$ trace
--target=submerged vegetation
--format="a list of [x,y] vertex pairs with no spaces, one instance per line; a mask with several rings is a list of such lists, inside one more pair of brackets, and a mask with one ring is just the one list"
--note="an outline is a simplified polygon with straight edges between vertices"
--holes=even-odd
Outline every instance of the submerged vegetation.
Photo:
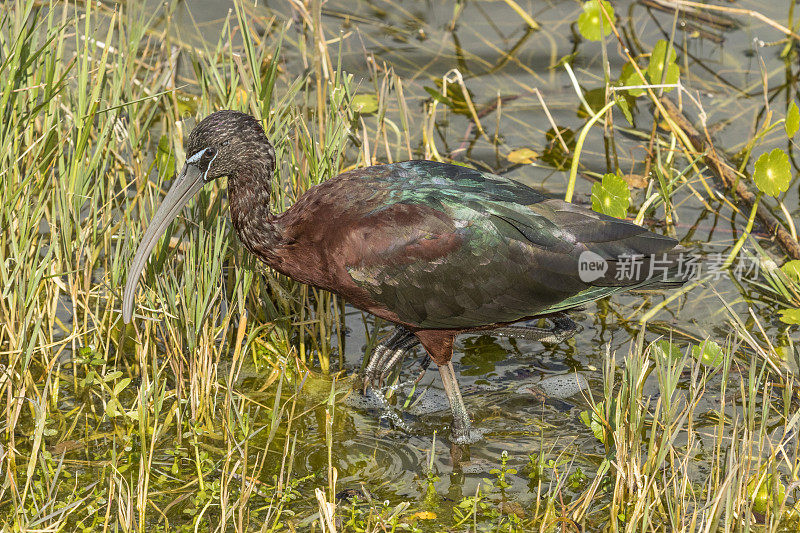
[[[11,0],[0,13],[0,226],[0,526],[6,531],[794,531],[800,528],[800,341],[800,246],[797,242],[800,14],[794,1],[715,6],[666,0],[565,2],[557,7],[509,0],[442,3],[293,0],[273,9],[237,0],[223,20],[196,20],[184,1],[147,8],[138,3]],[[475,423],[488,430],[485,440],[466,450],[447,446],[446,416],[434,416],[437,390],[410,371],[392,375],[385,405],[359,403],[349,381],[361,357],[387,329],[336,298],[263,269],[239,244],[225,216],[224,187],[209,185],[169,232],[147,267],[135,324],[124,327],[119,310],[128,261],[175,168],[183,163],[182,140],[197,118],[222,108],[243,110],[261,118],[278,156],[273,210],[281,211],[306,189],[348,168],[415,158],[443,160],[507,174],[560,196],[677,237],[704,264],[693,281],[676,292],[615,297],[578,312],[579,339],[555,348],[478,334],[459,339],[460,371],[472,384]],[[552,391],[555,376],[573,392]]]

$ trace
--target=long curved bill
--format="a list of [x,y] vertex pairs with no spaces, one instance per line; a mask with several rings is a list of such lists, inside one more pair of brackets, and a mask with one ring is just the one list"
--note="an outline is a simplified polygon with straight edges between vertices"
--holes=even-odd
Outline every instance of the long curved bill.
[[135,292],[141,275],[152,251],[162,234],[191,198],[201,190],[205,183],[205,175],[198,167],[196,163],[198,158],[192,158],[183,168],[159,207],[141,241],[128,270],[128,274],[124,291],[122,312],[124,324],[130,323],[132,318]]

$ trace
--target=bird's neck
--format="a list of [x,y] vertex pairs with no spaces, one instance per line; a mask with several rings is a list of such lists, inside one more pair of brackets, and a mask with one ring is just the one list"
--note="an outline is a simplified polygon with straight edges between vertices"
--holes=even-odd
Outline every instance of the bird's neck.
[[239,167],[235,173],[229,177],[228,183],[231,218],[239,238],[248,250],[258,256],[270,265],[277,260],[277,252],[284,238],[277,217],[271,210],[271,195],[273,171],[272,165],[256,161],[250,164]]

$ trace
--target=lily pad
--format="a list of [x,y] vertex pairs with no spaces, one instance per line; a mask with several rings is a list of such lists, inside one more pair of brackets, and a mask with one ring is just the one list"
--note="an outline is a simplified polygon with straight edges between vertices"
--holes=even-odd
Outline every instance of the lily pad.
[[792,179],[791,168],[788,155],[781,148],[775,148],[770,152],[761,155],[756,162],[753,177],[756,185],[761,192],[774,197],[787,190]]
[[539,157],[539,154],[533,150],[528,148],[521,148],[512,151],[506,156],[509,161],[513,163],[524,164],[528,164],[532,162]]
[[[677,55],[673,47],[666,40],[659,40],[656,44],[651,55],[647,71],[648,76],[652,84],[672,84],[677,83],[680,73],[679,66],[675,63]],[[663,91],[667,92],[672,89],[666,89]],[[666,68],[666,76],[663,75]]]
[[565,152],[558,138],[554,129],[550,128],[546,133],[546,146],[541,157],[543,161],[560,170],[569,167],[572,161],[571,155],[574,150],[576,143],[574,131],[568,128],[560,127],[559,132],[569,151]]
[[[622,69],[619,81],[622,86],[642,86],[650,82],[646,78],[644,81],[631,63],[626,63]],[[631,96],[636,97],[643,95],[646,91],[640,88],[638,89],[628,89],[627,91]],[[642,73],[646,75],[646,70]]]
[[780,321],[786,324],[793,325],[800,325],[800,308],[788,308],[779,311],[781,316],[780,317]]
[[[593,112],[592,115],[600,110],[606,103],[606,93],[605,88],[601,87],[585,91],[584,98]],[[577,116],[580,118],[589,118],[590,116],[585,107],[581,104],[578,105]]]
[[354,96],[351,102],[351,108],[356,112],[363,115],[374,113],[378,108],[378,97],[374,94],[361,94]]
[[800,111],[796,102],[792,101],[789,106],[784,124],[787,135],[790,138],[794,137],[800,127]]
[[614,9],[606,0],[589,0],[583,4],[583,11],[578,18],[578,29],[582,36],[587,39],[593,41],[599,41],[611,33],[611,26],[605,16],[600,6],[601,1],[603,8],[608,14],[612,23],[615,24],[616,20]]
[[682,357],[681,349],[677,345],[666,340],[663,339],[658,341],[653,344],[651,349],[659,353],[668,359],[678,359]]
[[[646,80],[642,80],[642,78],[631,63],[627,63],[623,66],[619,80],[622,85],[629,86],[640,86],[646,84],[674,84],[678,82],[680,75],[680,69],[676,62],[677,55],[673,47],[665,40],[658,40],[651,54],[647,68],[642,70]],[[628,94],[635,97],[645,94],[645,89],[628,89]],[[663,92],[669,92],[673,88],[665,88]]]
[[616,174],[607,173],[602,177],[602,182],[593,184],[592,189],[592,209],[597,212],[618,218],[624,218],[630,203],[630,192],[627,184],[623,178]]
[[646,176],[639,174],[632,173],[630,174],[625,174],[622,176],[623,180],[629,185],[627,186],[638,189],[643,189],[648,187],[649,181]]
[[707,340],[700,345],[692,346],[691,355],[696,359],[706,366],[717,367],[721,365],[724,359],[724,355],[720,345],[711,340]]
[[781,271],[789,278],[794,281],[800,283],[800,260],[790,260],[780,267]]

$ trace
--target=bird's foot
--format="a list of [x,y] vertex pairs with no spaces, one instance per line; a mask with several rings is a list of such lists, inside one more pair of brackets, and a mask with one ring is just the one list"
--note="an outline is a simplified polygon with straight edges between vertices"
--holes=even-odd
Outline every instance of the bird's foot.
[[419,342],[415,334],[399,325],[389,336],[378,344],[369,359],[363,375],[363,392],[365,393],[370,386],[380,386],[381,382],[391,371]]
[[456,430],[456,428],[452,428],[450,439],[453,444],[462,445],[466,445],[473,444],[482,440],[487,430],[470,427],[465,430]]
[[549,318],[553,323],[552,328],[542,328],[522,325],[518,326],[506,326],[495,329],[493,333],[502,336],[512,337],[535,341],[547,344],[555,344],[560,343],[572,337],[579,330],[579,326],[570,318],[565,313],[559,313]]
[[370,401],[374,402],[375,406],[380,410],[380,415],[379,419],[388,421],[392,427],[399,429],[407,433],[412,433],[411,428],[405,422],[396,409],[391,406],[383,395],[371,388],[368,388],[363,395],[368,396]]

